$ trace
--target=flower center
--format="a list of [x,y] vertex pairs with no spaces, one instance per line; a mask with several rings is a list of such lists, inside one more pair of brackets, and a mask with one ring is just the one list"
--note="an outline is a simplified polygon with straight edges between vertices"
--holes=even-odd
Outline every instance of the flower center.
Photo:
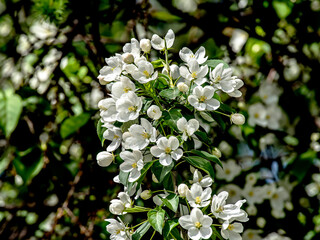
[[195,203],[198,204],[200,204],[201,203],[201,199],[198,195],[195,199]]
[[259,118],[259,114],[257,113],[255,113],[254,116],[255,118]]
[[144,70],[143,73],[148,79],[150,76],[149,72],[146,70]]
[[122,90],[126,93],[127,93],[132,90],[130,89],[132,88],[126,87]]
[[191,74],[192,78],[196,78],[197,77],[197,73],[195,72],[194,72]]
[[148,139],[150,138],[150,134],[149,134],[145,132],[141,134],[143,138]]
[[225,172],[225,174],[229,175],[231,173],[230,169],[226,169]]
[[232,231],[233,229],[234,231],[234,225],[232,224],[231,223],[228,227],[228,229]]
[[202,227],[202,224],[199,222],[197,222],[194,224],[197,229],[198,227],[198,229]]
[[195,55],[191,54],[190,57],[191,58],[195,58]]
[[270,115],[266,115],[266,119],[270,119],[271,118]]
[[220,81],[221,80],[221,76],[219,74],[215,79],[214,83],[215,82],[216,83]]
[[254,192],[252,191],[250,191],[248,195],[251,197],[254,196]]
[[113,139],[119,139],[119,136],[118,135],[114,135]]
[[279,197],[280,196],[276,193],[271,197],[274,199],[278,199]]
[[205,96],[201,96],[199,100],[199,102],[203,102],[208,98]]
[[137,110],[137,107],[135,106],[131,106],[128,108],[129,112],[132,112]]
[[133,163],[131,166],[133,167],[131,168],[137,168],[137,163]]
[[167,154],[171,153],[171,148],[170,147],[166,147],[164,151],[165,151],[166,155]]

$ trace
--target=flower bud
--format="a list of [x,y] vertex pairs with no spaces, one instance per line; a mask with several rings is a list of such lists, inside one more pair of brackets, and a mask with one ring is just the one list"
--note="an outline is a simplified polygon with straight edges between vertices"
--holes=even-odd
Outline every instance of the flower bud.
[[122,55],[122,59],[125,63],[130,64],[134,62],[134,56],[130,53],[125,53]]
[[159,182],[158,180],[154,174],[152,174],[152,181],[156,183],[160,183]]
[[148,53],[150,52],[151,48],[151,43],[149,39],[142,39],[140,42],[140,48],[141,48],[143,52]]
[[230,118],[232,123],[236,124],[237,125],[243,125],[245,123],[245,119],[244,115],[243,115],[239,113],[234,113],[236,114],[231,114]]
[[151,105],[147,111],[147,115],[151,118],[155,120],[159,119],[162,115],[162,113],[160,109],[157,105],[152,105],[152,107]]
[[178,192],[181,197],[186,197],[186,195],[189,190],[188,186],[185,184],[180,184],[178,187]]
[[113,154],[106,151],[101,151],[103,152],[98,153],[96,158],[97,160],[98,165],[102,167],[106,167],[110,165],[114,159],[114,155]]
[[258,219],[257,217],[257,222],[256,222],[258,227],[263,228],[265,227],[266,223],[266,222],[265,218],[261,217],[259,217]]
[[140,195],[140,196],[143,200],[147,200],[152,197],[152,193],[151,190],[144,190]]
[[216,147],[212,150],[212,154],[219,158],[220,158],[222,154],[221,155],[221,151],[217,148]]
[[182,82],[181,82],[177,84],[177,87],[179,91],[183,92],[187,92],[189,88],[188,85]]
[[114,201],[110,204],[109,208],[109,211],[113,214],[117,215],[121,215],[125,209],[125,207],[123,203],[119,200],[111,200]]

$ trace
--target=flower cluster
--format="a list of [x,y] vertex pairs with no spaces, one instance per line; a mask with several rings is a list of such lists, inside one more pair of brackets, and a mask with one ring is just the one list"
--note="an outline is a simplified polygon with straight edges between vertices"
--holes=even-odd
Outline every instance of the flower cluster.
[[[187,235],[192,239],[206,239],[219,232],[211,230],[216,226],[221,226],[221,236],[226,239],[241,239],[240,233],[244,230],[240,222],[248,221],[247,214],[240,208],[246,200],[241,200],[234,204],[225,204],[229,193],[225,192],[212,196],[212,187],[214,174],[211,162],[221,164],[219,158],[212,154],[214,147],[208,132],[215,121],[222,121],[221,115],[227,116],[232,123],[242,125],[245,120],[243,115],[229,110],[221,101],[219,94],[226,94],[231,97],[240,97],[243,81],[232,75],[232,71],[227,64],[219,60],[207,60],[204,47],[200,47],[195,53],[185,47],[180,50],[179,55],[183,63],[179,66],[170,61],[168,49],[173,46],[175,38],[174,32],[170,29],[163,39],[154,33],[151,40],[147,39],[138,40],[133,39],[123,47],[123,53],[106,59],[106,65],[100,71],[98,78],[100,84],[105,85],[110,92],[110,97],[103,99],[98,104],[101,118],[98,124],[98,132],[107,149],[97,154],[97,161],[99,165],[104,167],[108,166],[113,162],[118,162],[120,171],[113,181],[124,185],[124,191],[118,194],[118,198],[112,200],[109,209],[112,214],[119,215],[136,212],[148,212],[148,220],[145,221],[161,234],[170,217],[163,208],[174,212],[179,218],[171,219],[188,231]],[[138,235],[140,231],[125,227],[123,223],[110,219],[107,231],[111,234],[111,239],[130,239],[132,235]],[[190,190],[183,179],[177,177],[177,166],[183,167],[186,162],[195,168]],[[162,189],[154,191],[147,189],[142,191],[147,174],[151,171],[153,182],[161,185]],[[153,203],[158,206],[154,209],[135,204],[133,198],[147,200],[153,196]],[[151,48],[159,51],[164,54],[165,58],[151,61]],[[212,224],[213,220],[209,215],[213,215],[224,224]],[[205,210],[211,204],[211,214],[205,215]],[[138,229],[147,228],[147,224],[142,224]],[[207,172],[207,176],[203,177],[201,171]],[[174,234],[171,229],[165,234]],[[155,192],[164,192],[155,196]]]

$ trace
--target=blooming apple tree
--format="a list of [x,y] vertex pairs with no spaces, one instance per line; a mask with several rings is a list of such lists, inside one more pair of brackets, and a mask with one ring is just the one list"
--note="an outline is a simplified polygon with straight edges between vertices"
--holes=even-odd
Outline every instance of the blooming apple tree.
[[[232,70],[222,60],[207,60],[205,48],[201,47],[194,53],[186,47],[182,48],[179,53],[182,63],[180,67],[169,59],[169,50],[174,45],[175,36],[173,31],[169,30],[164,38],[154,34],[151,40],[147,39],[138,40],[133,39],[123,47],[122,53],[106,59],[106,65],[101,69],[98,77],[100,84],[105,85],[110,93],[108,97],[98,103],[101,118],[98,123],[98,134],[106,151],[100,152],[97,156],[97,162],[101,167],[106,167],[113,163],[119,165],[119,174],[113,179],[125,188],[110,202],[109,209],[112,214],[121,216],[130,213],[140,213],[139,217],[145,215],[145,221],[131,227],[121,219],[107,219],[107,230],[111,235],[112,240],[139,239],[150,234],[151,238],[158,234],[162,235],[164,239],[207,239],[214,237],[235,240],[240,239],[243,228],[242,223],[248,221],[247,213],[240,208],[247,200],[240,200],[233,204],[227,204],[228,192],[213,193],[213,185],[215,173],[212,164],[222,165],[215,151],[210,132],[212,125],[217,122],[225,128],[225,117],[234,124],[241,125],[245,122],[244,117],[222,102],[219,94],[226,94],[232,97],[241,97],[239,89],[243,85],[243,81],[232,75]],[[153,59],[152,48],[163,54],[163,58]],[[182,173],[186,169],[192,169],[192,180]]]

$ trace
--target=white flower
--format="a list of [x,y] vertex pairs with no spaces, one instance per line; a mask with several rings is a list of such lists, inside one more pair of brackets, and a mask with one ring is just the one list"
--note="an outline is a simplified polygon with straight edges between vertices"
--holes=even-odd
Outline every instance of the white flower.
[[121,55],[117,54],[116,56],[108,58],[106,58],[106,62],[108,66],[104,66],[99,72],[99,74],[98,78],[101,85],[106,85],[106,84],[116,80],[118,79],[122,71],[123,64],[122,57]]
[[140,48],[141,48],[143,52],[148,53],[150,52],[151,48],[151,43],[149,39],[141,39],[140,42]]
[[286,237],[282,236],[275,232],[269,234],[263,239],[266,240],[291,240],[291,238]]
[[112,98],[107,98],[99,101],[98,106],[100,110],[100,115],[102,119],[102,122],[112,122],[116,121],[117,113],[116,108],[116,104],[114,99]]
[[30,32],[36,36],[38,38],[42,40],[46,40],[44,39],[55,37],[55,36],[57,33],[57,27],[53,24],[50,23],[46,21],[36,21],[30,28]]
[[214,87],[221,90],[229,95],[233,97],[240,97],[242,94],[238,89],[242,87],[243,85],[243,81],[234,76],[233,78],[232,75],[232,70],[231,68],[223,69],[223,63],[219,63],[210,73],[210,78]]
[[178,90],[182,92],[187,92],[189,89],[188,85],[183,82],[179,82],[177,85]]
[[256,103],[251,105],[250,105],[248,109],[249,117],[248,121],[249,125],[253,126],[258,125],[264,127],[268,126],[267,125],[267,121],[266,117],[267,113],[266,109],[264,105],[260,103]]
[[279,95],[283,92],[282,91],[276,83],[271,83],[266,81],[262,83],[259,88],[258,93],[263,102],[268,105],[273,104],[277,104],[279,99]]
[[175,39],[175,35],[173,31],[170,29],[169,29],[165,37],[165,39],[163,39],[156,34],[153,35],[151,40],[151,44],[154,49],[159,50],[164,50],[166,48],[168,49],[172,47],[173,44]]
[[205,207],[209,205],[210,203],[211,195],[212,191],[211,188],[206,188],[204,191],[203,188],[198,183],[194,183],[196,184],[193,184],[188,192],[187,191],[186,197],[191,207]]
[[242,239],[245,240],[262,240],[262,239],[259,235],[259,233],[262,233],[262,230],[258,230],[248,229],[244,231],[242,235]]
[[193,174],[193,180],[189,182],[192,184],[196,183],[200,184],[201,187],[206,188],[204,187],[209,187],[211,186],[213,182],[212,178],[208,175],[207,175],[203,177],[200,171],[197,170],[199,169],[196,169]]
[[182,157],[183,153],[182,149],[179,148],[179,141],[176,137],[172,136],[170,136],[168,140],[166,137],[161,137],[157,142],[157,146],[153,146],[150,150],[152,155],[159,158],[159,162],[164,166],[168,166],[172,163],[172,159],[177,160],[178,160]]
[[122,60],[125,62],[123,63],[130,64],[134,62],[134,58],[133,54],[129,53],[125,53],[123,54],[122,55]]
[[112,85],[112,91],[111,89],[112,95],[112,97],[116,98],[114,99],[119,99],[122,95],[127,93],[131,91],[133,92],[136,90],[135,85],[128,77],[122,76],[120,77],[120,81],[117,82]]
[[182,77],[189,81],[189,82],[196,79],[199,80],[194,82],[198,85],[201,85],[203,82],[203,78],[207,75],[208,71],[208,67],[207,65],[203,66],[199,66],[199,64],[196,59],[192,59],[187,63],[188,67],[186,66],[181,66],[179,70]]
[[116,109],[118,112],[117,116],[117,120],[120,122],[126,122],[130,120],[134,120],[139,117],[139,113],[142,107],[142,102],[141,98],[137,96],[134,92],[128,92],[126,95],[116,101]]
[[210,86],[203,87],[199,86],[198,86],[193,89],[193,93],[188,98],[189,103],[198,110],[200,111],[209,110],[215,110],[220,107],[220,102],[216,99],[213,98],[214,92],[214,88]]
[[191,119],[188,121],[183,117],[177,121],[177,128],[183,133],[182,135],[182,139],[185,141],[187,141],[188,137],[191,137],[199,128],[199,122],[195,119]]
[[190,215],[183,216],[179,218],[179,223],[183,228],[188,230],[188,236],[193,240],[208,239],[211,237],[212,233],[211,225],[212,223],[212,218],[206,215],[203,215],[202,211],[197,208],[193,208],[190,214]]
[[124,192],[120,192],[118,195],[118,198],[120,199],[114,199],[110,201],[109,211],[113,214],[118,215],[124,214],[126,212],[124,212],[126,208],[131,208],[132,206],[132,202],[129,195],[128,194]]
[[113,154],[106,151],[103,151],[98,153],[96,158],[97,160],[98,165],[102,167],[106,167],[110,165],[114,159],[114,155]]
[[265,195],[262,187],[255,187],[251,185],[246,185],[244,189],[243,190],[242,194],[246,199],[247,200],[249,205],[253,205],[257,203],[262,203],[264,200],[264,195]]
[[235,240],[241,240],[242,238],[240,234],[241,233],[243,232],[243,225],[240,223],[231,223],[228,221],[226,221],[222,224],[221,235],[224,239]]
[[162,115],[162,113],[160,109],[157,105],[153,105],[149,107],[147,111],[147,113],[148,117],[149,117],[154,120],[158,120]]
[[202,45],[196,52],[194,55],[193,53],[190,49],[186,47],[182,48],[179,52],[179,55],[182,60],[187,63],[191,60],[194,59],[200,64],[202,64],[206,61],[208,57],[205,57],[205,49]]
[[114,151],[120,146],[122,138],[122,132],[120,128],[114,127],[110,127],[112,128],[108,128],[103,134],[103,138],[104,138],[111,141],[111,144],[107,147],[107,151],[109,152],[113,152]]
[[140,45],[138,41],[134,38],[132,38],[130,43],[126,43],[123,47],[123,51],[124,53],[128,53],[132,54],[134,58],[140,57]]
[[233,179],[241,173],[241,167],[237,164],[235,160],[231,159],[226,162],[222,162],[223,168],[223,170],[220,166],[216,165],[216,168],[215,166],[217,172],[216,177],[219,179],[223,179],[227,181],[228,182],[232,181]]
[[123,135],[124,145],[125,148],[135,150],[141,150],[148,146],[149,142],[155,142],[156,140],[156,130],[147,119],[142,118],[141,121],[141,125],[135,124],[131,125],[127,133],[126,131]]
[[218,192],[225,191],[229,193],[228,200],[227,198],[227,203],[230,203],[235,202],[241,199],[242,191],[242,190],[238,185],[232,184],[226,184],[228,185],[224,185]]
[[178,192],[181,198],[182,197],[186,197],[186,195],[189,190],[188,186],[185,184],[180,184],[178,187]]
[[143,167],[144,166],[142,153],[140,151],[136,151],[134,150],[133,152],[125,151],[121,152],[120,155],[120,156],[124,161],[120,166],[120,170],[124,172],[130,172],[128,180],[129,182],[133,182],[137,180],[141,175],[141,170]]
[[280,126],[280,121],[282,117],[282,112],[280,108],[276,105],[269,105],[266,109],[266,113],[267,127],[270,129],[277,130]]
[[106,226],[107,231],[111,234],[110,239],[113,240],[130,240],[131,238],[130,234],[124,223],[122,222],[120,218],[119,217],[119,221],[118,221],[114,219],[106,219],[104,220],[108,222],[111,223]]
[[243,115],[239,113],[233,113],[235,114],[231,114],[230,118],[232,123],[236,124],[237,125],[243,125],[245,123],[245,119],[244,115]]
[[135,71],[131,73],[133,78],[139,82],[139,83],[143,84],[156,79],[158,76],[158,71],[154,72],[154,68],[152,64],[150,62],[141,60],[143,61],[139,61],[137,64],[138,69]]

